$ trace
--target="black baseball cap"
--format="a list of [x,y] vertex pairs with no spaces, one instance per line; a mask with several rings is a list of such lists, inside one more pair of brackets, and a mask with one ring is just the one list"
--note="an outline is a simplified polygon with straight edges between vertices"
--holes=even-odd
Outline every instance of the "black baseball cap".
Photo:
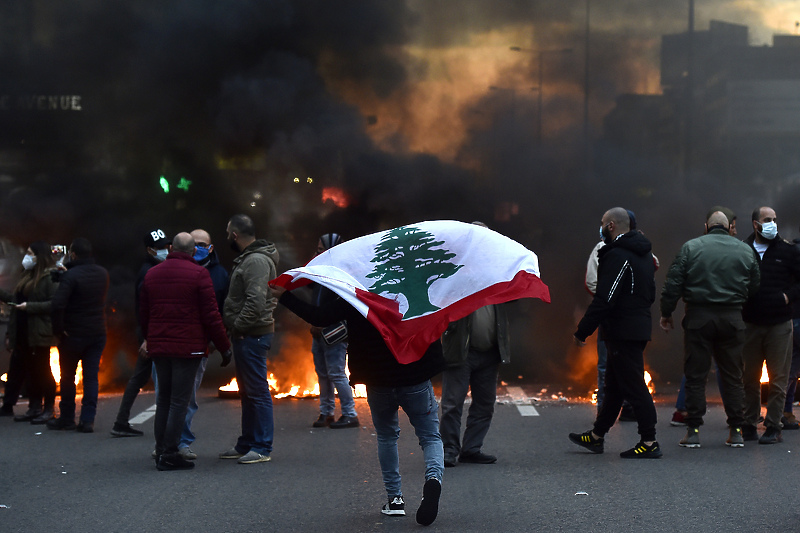
[[166,233],[160,229],[154,229],[146,234],[144,238],[144,243],[146,247],[157,249],[163,248],[171,243],[171,239],[167,237]]

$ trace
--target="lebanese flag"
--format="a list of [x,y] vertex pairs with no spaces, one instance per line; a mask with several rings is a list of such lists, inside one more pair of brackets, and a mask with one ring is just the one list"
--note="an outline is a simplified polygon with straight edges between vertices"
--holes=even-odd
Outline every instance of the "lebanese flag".
[[521,298],[537,298],[550,303],[549,288],[540,280],[537,256],[518,242],[482,226],[454,221],[427,221],[376,233],[342,243],[315,257],[306,266],[285,272],[269,283],[290,290],[315,282],[328,288],[347,301],[378,329],[387,345],[400,363],[406,364],[419,360],[433,341],[439,339],[449,324],[486,305],[503,303]]

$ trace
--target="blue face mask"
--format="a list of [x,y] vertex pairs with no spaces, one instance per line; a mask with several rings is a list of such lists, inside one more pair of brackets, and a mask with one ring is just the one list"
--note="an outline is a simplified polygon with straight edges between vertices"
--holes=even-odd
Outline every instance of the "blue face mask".
[[162,249],[156,250],[156,256],[155,254],[156,259],[160,262],[163,262],[167,257],[169,253],[169,250],[165,248],[166,249]]
[[210,252],[209,248],[205,248],[203,247],[197,246],[195,250],[195,254],[193,256],[194,260],[198,262],[204,262],[208,257]]

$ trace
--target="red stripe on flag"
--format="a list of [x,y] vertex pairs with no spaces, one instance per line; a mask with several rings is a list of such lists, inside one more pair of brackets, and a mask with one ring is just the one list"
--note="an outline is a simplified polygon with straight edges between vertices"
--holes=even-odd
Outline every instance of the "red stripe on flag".
[[279,286],[284,288],[287,290],[291,290],[308,285],[313,282],[311,280],[303,278],[299,279],[292,283],[292,276],[284,273],[269,282],[269,286]]
[[548,303],[550,299],[549,289],[538,276],[524,271],[519,271],[511,281],[499,283],[472,294],[440,310],[425,316],[404,320],[399,312],[399,302],[371,293],[356,288],[356,296],[370,308],[366,318],[379,332],[397,360],[402,364],[406,364],[418,361],[433,342],[439,339],[449,324],[464,317],[486,305],[503,303],[522,298],[538,298]]

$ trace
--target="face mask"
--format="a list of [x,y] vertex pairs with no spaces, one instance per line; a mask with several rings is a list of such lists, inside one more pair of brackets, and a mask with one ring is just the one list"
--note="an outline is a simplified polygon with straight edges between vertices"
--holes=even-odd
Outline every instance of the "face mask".
[[193,257],[198,263],[202,263],[208,260],[208,257],[210,252],[209,248],[205,248],[197,246]]
[[36,264],[36,257],[31,255],[25,255],[22,260],[22,265],[25,270],[29,270],[33,268]]
[[761,230],[760,232],[763,237],[768,240],[773,240],[777,236],[778,232],[777,223],[773,222],[766,222],[761,225]]
[[601,226],[600,231],[600,235],[602,240],[607,244],[611,241],[611,236],[610,231],[606,232],[606,229],[608,225],[604,226]]
[[169,253],[169,250],[165,248],[166,249],[162,249],[156,250],[156,256],[155,254],[156,259],[160,262],[163,262],[167,257]]

